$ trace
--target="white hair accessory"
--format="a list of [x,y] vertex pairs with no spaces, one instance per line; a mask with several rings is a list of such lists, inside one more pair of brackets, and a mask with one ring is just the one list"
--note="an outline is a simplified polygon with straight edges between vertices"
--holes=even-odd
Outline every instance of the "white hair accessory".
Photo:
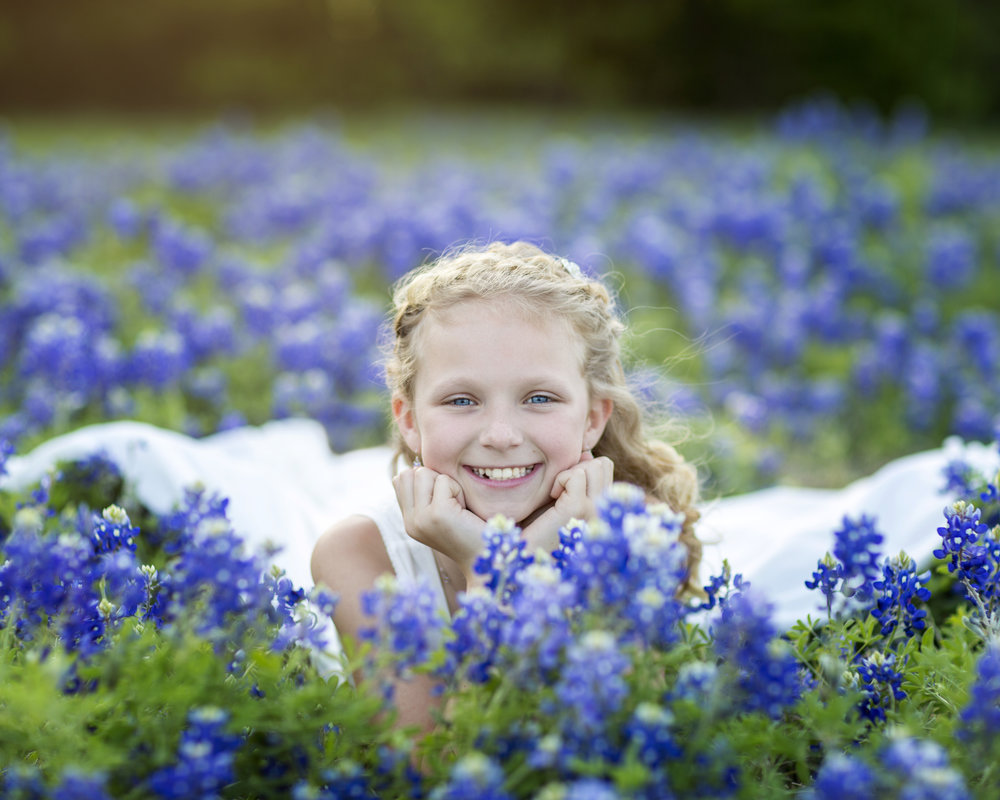
[[579,265],[572,261],[563,257],[559,257],[559,261],[569,274],[576,279],[583,280],[584,276]]

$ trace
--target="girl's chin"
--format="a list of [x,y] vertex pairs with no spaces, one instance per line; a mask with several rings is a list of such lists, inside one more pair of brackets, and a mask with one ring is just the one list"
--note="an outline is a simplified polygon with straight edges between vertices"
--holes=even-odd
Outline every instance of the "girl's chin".
[[553,504],[550,502],[536,508],[529,506],[520,506],[515,504],[507,505],[500,504],[488,506],[470,507],[470,510],[482,519],[488,521],[497,514],[513,520],[519,527],[523,528],[530,524],[549,508]]

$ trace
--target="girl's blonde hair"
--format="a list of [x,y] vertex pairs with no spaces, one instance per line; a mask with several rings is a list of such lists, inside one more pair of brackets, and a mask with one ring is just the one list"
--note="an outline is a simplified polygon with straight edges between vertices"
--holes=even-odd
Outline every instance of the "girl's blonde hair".
[[[584,343],[583,369],[592,397],[611,399],[614,408],[601,438],[592,451],[595,456],[606,456],[613,461],[615,480],[632,483],[685,516],[681,539],[689,551],[688,589],[696,594],[701,589],[694,583],[702,549],[693,531],[697,518],[698,483],[695,469],[669,444],[646,435],[642,408],[626,382],[621,356],[621,338],[626,328],[616,313],[612,296],[602,282],[586,277],[576,265],[524,242],[505,244],[496,242],[484,247],[467,247],[445,253],[442,257],[407,274],[394,286],[391,331],[387,332],[385,370],[387,384],[392,394],[412,401],[418,361],[416,331],[424,315],[437,313],[467,299],[501,300],[511,302],[526,313],[565,320]],[[394,442],[397,456],[410,463],[415,457],[396,430]]]

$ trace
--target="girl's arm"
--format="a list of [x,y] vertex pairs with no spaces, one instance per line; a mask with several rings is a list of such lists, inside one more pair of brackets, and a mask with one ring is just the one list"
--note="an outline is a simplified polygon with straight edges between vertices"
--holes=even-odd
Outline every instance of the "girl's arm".
[[[326,586],[339,596],[333,618],[340,636],[358,643],[360,629],[371,625],[371,621],[362,611],[361,598],[363,593],[372,589],[378,577],[394,571],[382,538],[374,521],[367,517],[356,514],[336,524],[321,535],[314,548],[311,559],[311,569],[314,582]],[[398,713],[396,725],[400,727],[416,726],[422,731],[429,731],[433,725],[433,712],[439,702],[432,694],[433,682],[428,676],[418,675],[406,681],[394,681],[394,700]],[[356,673],[355,680],[360,681],[363,677]]]

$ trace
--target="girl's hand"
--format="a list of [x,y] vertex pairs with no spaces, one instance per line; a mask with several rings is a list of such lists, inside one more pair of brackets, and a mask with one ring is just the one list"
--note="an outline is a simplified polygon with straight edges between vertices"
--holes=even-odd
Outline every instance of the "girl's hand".
[[594,457],[589,450],[583,453],[578,464],[560,473],[556,477],[551,494],[554,501],[549,507],[524,528],[524,535],[528,543],[529,553],[540,547],[551,553],[558,545],[558,531],[573,518],[588,520],[596,514],[596,502],[613,481],[614,463],[607,457]]
[[402,470],[393,478],[393,485],[402,513],[405,529],[409,536],[454,560],[467,576],[471,574],[473,566],[483,548],[482,532],[487,523],[466,508],[463,494],[458,483],[448,476],[423,466]]

